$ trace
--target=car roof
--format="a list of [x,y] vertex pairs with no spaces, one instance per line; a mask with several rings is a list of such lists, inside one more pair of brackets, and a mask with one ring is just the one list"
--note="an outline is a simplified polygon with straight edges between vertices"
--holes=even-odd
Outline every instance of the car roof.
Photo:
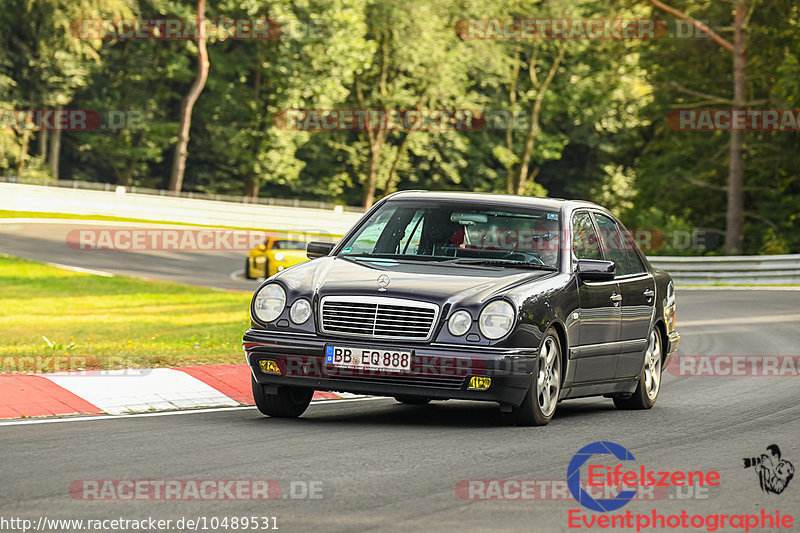
[[388,196],[384,200],[409,200],[472,201],[508,204],[516,206],[559,210],[564,208],[570,211],[581,207],[598,209],[603,211],[607,211],[600,206],[591,202],[576,200],[569,200],[557,198],[549,198],[500,194],[461,192],[443,192],[419,190],[401,191]]

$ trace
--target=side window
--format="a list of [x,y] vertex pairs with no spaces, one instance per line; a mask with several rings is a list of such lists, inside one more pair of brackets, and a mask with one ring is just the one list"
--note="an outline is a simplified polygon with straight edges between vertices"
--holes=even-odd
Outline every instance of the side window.
[[614,220],[603,214],[595,213],[595,217],[600,234],[604,252],[605,252],[607,259],[614,262],[616,266],[616,275],[622,275],[630,274],[634,271],[629,264],[627,254],[618,227]]
[[367,229],[363,231],[353,243],[349,250],[345,249],[342,253],[351,253],[355,254],[364,253],[371,253],[375,250],[376,243],[397,209],[390,209],[385,211],[377,218],[367,223]]
[[599,247],[599,240],[591,219],[588,213],[582,212],[574,215],[572,220],[573,232],[572,238],[573,242],[573,251],[577,259],[584,259],[603,260],[602,252]]
[[405,229],[404,237],[400,240],[397,253],[402,254],[416,255],[418,251],[422,229],[422,224],[424,211],[420,209],[415,213],[407,227]]
[[641,273],[646,271],[645,267],[638,253],[637,254],[638,247],[632,235],[619,223],[619,228],[621,232],[624,247],[629,265],[632,273]]

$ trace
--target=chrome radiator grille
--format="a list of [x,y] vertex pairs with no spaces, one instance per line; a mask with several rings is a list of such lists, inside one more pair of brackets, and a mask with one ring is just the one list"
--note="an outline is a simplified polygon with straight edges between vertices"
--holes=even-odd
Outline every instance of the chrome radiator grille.
[[329,296],[321,300],[321,328],[323,333],[368,338],[391,339],[426,340],[431,336],[439,310],[435,304],[395,298]]

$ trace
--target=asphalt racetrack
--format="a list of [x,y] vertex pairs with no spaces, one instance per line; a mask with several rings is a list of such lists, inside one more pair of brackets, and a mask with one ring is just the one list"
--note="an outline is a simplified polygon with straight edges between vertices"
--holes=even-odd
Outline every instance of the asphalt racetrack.
[[[0,518],[28,518],[37,526],[40,519],[138,519],[172,520],[172,531],[187,531],[174,526],[178,519],[204,520],[209,531],[213,519],[253,517],[274,519],[280,531],[556,531],[588,529],[584,521],[615,514],[700,515],[760,513],[792,515],[794,531],[800,522],[800,472],[780,495],[762,492],[754,468],[743,468],[743,458],[759,457],[769,445],[778,443],[785,459],[800,468],[800,376],[785,369],[782,375],[765,377],[678,375],[678,366],[666,373],[657,405],[650,411],[618,411],[607,398],[562,402],[551,424],[540,429],[503,426],[495,404],[449,401],[423,406],[406,406],[386,398],[313,404],[300,420],[263,418],[253,407],[71,420],[0,423]],[[678,290],[678,328],[682,336],[680,355],[763,356],[800,356],[800,290]],[[229,274],[243,262],[244,253],[158,252],[114,256],[114,252],[87,253],[68,249],[53,226],[33,224],[0,233],[1,252],[82,267],[229,288],[253,288],[257,283],[231,280]],[[619,443],[636,457],[631,470],[720,472],[720,486],[661,489],[606,515],[588,510],[563,491],[568,464],[582,446],[602,440]],[[243,480],[276,480],[282,488],[272,501],[235,500],[173,501],[155,500],[85,501],[86,480]],[[539,487],[522,498],[518,487]],[[726,526],[723,531],[745,531]]]
[[148,246],[149,240],[145,239],[145,246],[137,247],[130,238],[123,239],[121,247],[114,249],[80,249],[79,232],[83,230],[95,236],[94,242],[99,243],[103,231],[114,236],[116,231],[155,230],[163,232],[190,232],[196,236],[201,232],[213,233],[226,231],[199,227],[119,222],[43,219],[35,221],[11,221],[0,219],[0,252],[36,260],[115,274],[127,275],[235,290],[255,290],[259,282],[255,280],[245,280],[241,277],[249,248],[247,238],[241,240],[246,244],[235,249],[237,244],[230,238],[216,249],[200,249],[196,247],[186,247],[180,250],[180,239],[177,246]]

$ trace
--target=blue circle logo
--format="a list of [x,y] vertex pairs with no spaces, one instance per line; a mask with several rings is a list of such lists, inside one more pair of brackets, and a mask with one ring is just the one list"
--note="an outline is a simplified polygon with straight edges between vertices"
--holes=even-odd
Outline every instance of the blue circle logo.
[[593,455],[613,455],[621,461],[631,461],[636,459],[627,449],[620,445],[609,441],[598,441],[583,447],[574,455],[568,466],[567,475],[568,487],[573,498],[584,507],[597,512],[607,512],[616,510],[626,505],[636,494],[636,490],[622,490],[613,499],[595,499],[581,487],[581,466],[587,462]]

